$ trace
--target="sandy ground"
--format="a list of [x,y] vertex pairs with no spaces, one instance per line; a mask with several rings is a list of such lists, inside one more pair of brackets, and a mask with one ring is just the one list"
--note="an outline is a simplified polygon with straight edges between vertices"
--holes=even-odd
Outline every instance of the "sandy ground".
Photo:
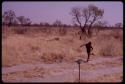
[[[2,70],[2,78],[3,82],[77,82],[78,76],[78,65],[74,62],[75,63],[70,63],[62,62],[62,63],[44,64],[39,64],[41,63],[35,64],[23,64],[10,67],[3,67]],[[123,70],[122,58],[123,59],[121,56],[116,56],[118,57],[100,57],[96,59],[92,59],[88,62],[87,63],[83,61],[81,64],[81,82],[115,82],[121,82],[122,80],[123,74],[122,76]],[[118,76],[118,78],[114,77],[116,81],[112,81],[113,79],[109,81],[108,79],[112,79],[107,77],[112,77],[109,75],[114,75]],[[98,78],[98,79],[101,78],[100,81],[95,80]],[[106,64],[109,63],[108,65]],[[34,75],[35,74],[37,75]]]

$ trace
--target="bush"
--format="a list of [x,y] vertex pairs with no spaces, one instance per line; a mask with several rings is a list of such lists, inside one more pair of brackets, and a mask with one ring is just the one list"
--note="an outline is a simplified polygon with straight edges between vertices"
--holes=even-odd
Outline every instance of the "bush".
[[66,28],[61,27],[60,29],[59,27],[59,34],[62,35],[66,35],[67,33],[67,32]]
[[115,51],[115,49],[113,45],[114,44],[112,44],[103,46],[102,47],[100,51],[100,55],[103,56],[113,56],[117,54]]
[[14,32],[17,34],[25,34],[28,30],[28,29],[24,27],[19,27],[21,28],[14,28]]
[[48,63],[61,62],[62,62],[63,58],[64,60],[65,55],[63,54],[57,53],[59,54],[55,53],[43,53],[42,57],[41,58],[43,62]]
[[40,32],[48,34],[48,35],[52,33],[52,29],[48,27],[42,27],[44,28],[40,27],[42,28],[38,28],[38,33],[40,30]]
[[121,32],[117,31],[116,31],[111,35],[116,39],[120,39],[118,40],[123,41],[123,37]]

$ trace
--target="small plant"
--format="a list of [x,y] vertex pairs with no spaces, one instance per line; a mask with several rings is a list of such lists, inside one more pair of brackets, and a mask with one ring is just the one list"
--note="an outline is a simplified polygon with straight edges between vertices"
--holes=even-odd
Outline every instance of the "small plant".
[[62,35],[62,36],[67,34],[67,32],[66,28],[61,27],[60,29],[59,27],[59,34]]

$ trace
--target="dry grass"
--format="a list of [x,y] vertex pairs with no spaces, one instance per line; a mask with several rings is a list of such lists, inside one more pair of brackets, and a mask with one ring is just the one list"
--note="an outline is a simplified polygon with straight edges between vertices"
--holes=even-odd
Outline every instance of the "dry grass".
[[46,72],[43,68],[37,68],[37,67],[33,69],[28,71],[16,72],[6,74],[2,74],[2,78],[5,79],[2,81],[13,80],[14,80],[21,77],[24,78],[22,77],[27,78],[40,77],[44,77],[44,76]]
[[[85,83],[89,82],[87,83],[91,82],[98,83],[96,82],[104,83],[108,82],[106,83],[111,82],[109,83],[113,82],[111,83],[115,82],[114,83],[118,82],[122,82],[123,80],[123,73],[117,73],[109,75],[104,75],[100,77],[100,76],[93,79],[89,79],[87,78],[81,79],[81,81],[79,82],[83,83],[81,82]],[[78,82],[78,80],[77,78],[75,82]]]
[[56,53],[43,53],[43,56],[41,56],[42,61],[46,63],[50,63],[57,62],[55,63],[62,62],[64,59],[65,55],[64,54]]
[[[25,30],[16,28],[16,31],[14,27],[7,28],[9,27],[3,27],[2,30],[2,66],[11,66],[24,63],[29,63],[42,62],[49,63],[65,61],[69,62],[73,62],[78,57],[86,58],[87,56],[85,47],[81,48],[79,46],[89,41],[92,41],[93,49],[94,47],[93,53],[95,54],[95,58],[98,56],[123,56],[123,33],[122,29],[116,29],[100,30],[98,34],[90,38],[79,40],[79,36],[75,33],[80,30],[78,29],[69,28],[65,29],[63,28],[59,30],[60,29],[54,28],[50,28],[32,27],[28,29],[28,26],[26,32]],[[58,38],[59,39],[54,39],[54,38]]]

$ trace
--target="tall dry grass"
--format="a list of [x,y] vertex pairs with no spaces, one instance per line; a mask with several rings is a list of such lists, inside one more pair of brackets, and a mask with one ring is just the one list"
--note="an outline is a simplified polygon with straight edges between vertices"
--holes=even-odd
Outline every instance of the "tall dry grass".
[[[53,28],[33,27],[29,27],[21,28],[21,29],[18,27],[2,27],[2,66],[11,66],[24,63],[31,63],[42,62],[49,63],[60,62],[64,61],[71,62],[75,61],[77,57],[82,57],[80,58],[86,59],[87,57],[87,55],[85,47],[81,48],[79,46],[89,41],[92,41],[93,49],[94,47],[93,53],[96,55],[91,57],[104,56],[123,56],[123,33],[122,29],[111,29],[103,30],[103,29],[98,32],[99,33],[93,36],[93,37],[80,40],[79,39],[79,35],[77,35],[77,31],[79,31],[79,29],[75,28],[66,28],[68,29],[63,28],[61,29],[57,28]],[[59,39],[54,39],[57,38]]]

